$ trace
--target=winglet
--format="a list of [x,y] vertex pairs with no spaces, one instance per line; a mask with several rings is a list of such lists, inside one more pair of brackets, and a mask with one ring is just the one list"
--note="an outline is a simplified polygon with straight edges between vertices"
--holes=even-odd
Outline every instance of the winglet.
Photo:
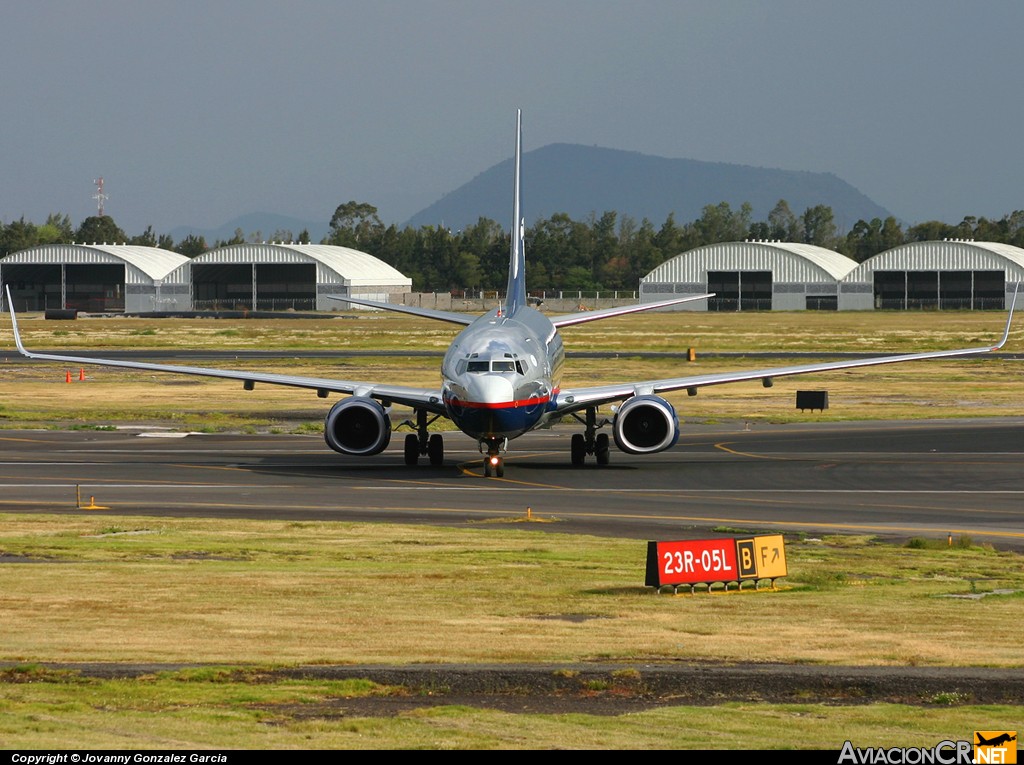
[[19,330],[9,285],[5,286],[8,310],[11,317],[13,333],[17,349],[23,355],[31,358],[31,354],[25,348],[22,343]]
[[1020,288],[1020,282],[1017,282],[1011,302],[1006,325],[1002,339],[992,349],[993,351],[1001,349],[1008,339],[1014,311],[1015,304]]

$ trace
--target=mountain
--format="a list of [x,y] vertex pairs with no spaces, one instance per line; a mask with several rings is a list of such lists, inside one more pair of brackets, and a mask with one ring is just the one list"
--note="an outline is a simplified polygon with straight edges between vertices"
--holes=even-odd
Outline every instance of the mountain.
[[216,228],[205,229],[183,226],[175,228],[168,233],[177,243],[190,235],[203,236],[211,248],[216,240],[227,241],[234,237],[236,230],[241,229],[247,241],[253,233],[260,232],[260,241],[270,241],[276,232],[290,231],[293,237],[297,239],[303,230],[308,230],[312,243],[319,243],[329,230],[329,221],[316,222],[303,220],[289,216],[272,213],[258,212],[240,216]]
[[[892,214],[834,174],[784,170],[652,156],[634,152],[570,144],[552,144],[522,155],[522,199],[528,225],[557,213],[566,213],[576,221],[611,210],[639,221],[646,217],[657,227],[673,212],[678,225],[700,218],[704,207],[725,201],[736,211],[746,201],[753,207],[752,221],[765,220],[779,199],[785,199],[796,216],[816,205],[831,206],[838,230],[846,232],[860,219],[885,218]],[[417,228],[426,225],[443,226],[456,230],[477,222],[480,217],[490,218],[507,227],[512,195],[512,159],[497,164],[412,217],[406,224]]]

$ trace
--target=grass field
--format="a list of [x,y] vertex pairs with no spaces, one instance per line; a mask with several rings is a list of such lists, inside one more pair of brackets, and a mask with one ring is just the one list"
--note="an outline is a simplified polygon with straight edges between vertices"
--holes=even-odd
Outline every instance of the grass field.
[[[410,689],[340,681],[268,679],[267,669],[290,665],[459,662],[476,663],[539,662],[558,672],[582,662],[793,662],[807,664],[995,666],[1022,671],[1019,625],[1024,608],[1024,557],[959,540],[951,547],[921,542],[895,548],[862,536],[787,540],[790,574],[775,591],[657,595],[643,585],[644,542],[528,532],[507,526],[476,530],[357,524],[0,515],[0,606],[4,627],[1,659],[14,664],[0,675],[0,746],[11,747],[467,747],[524,748],[607,747],[836,748],[849,737],[860,745],[933,745],[944,738],[964,738],[972,729],[1002,729],[1019,719],[1019,707],[979,706],[952,690],[921,697],[917,706],[885,706],[749,703],[712,707],[677,706],[617,716],[522,714],[448,706],[379,719],[330,714],[331,705],[364,694],[408,694]],[[40,662],[194,662],[208,668],[154,673],[132,680],[99,680],[44,668]]]

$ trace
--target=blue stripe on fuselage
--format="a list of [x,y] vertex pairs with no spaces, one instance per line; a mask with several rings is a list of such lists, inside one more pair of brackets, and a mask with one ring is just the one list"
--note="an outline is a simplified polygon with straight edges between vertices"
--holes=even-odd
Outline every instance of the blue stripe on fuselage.
[[505,406],[489,405],[485,407],[475,406],[462,406],[460,402],[448,399],[446,405],[450,417],[462,432],[475,438],[488,437],[514,438],[536,427],[549,408],[549,404],[539,404],[529,407],[509,405]]

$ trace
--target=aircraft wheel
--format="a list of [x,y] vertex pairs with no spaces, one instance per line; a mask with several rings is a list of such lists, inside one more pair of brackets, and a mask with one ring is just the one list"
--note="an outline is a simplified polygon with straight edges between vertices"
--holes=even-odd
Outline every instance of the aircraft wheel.
[[571,443],[571,461],[573,466],[580,466],[584,465],[586,452],[586,442],[584,437],[581,433],[572,434]]
[[491,477],[491,468],[490,459],[488,456],[484,461],[484,473],[485,477]]
[[601,433],[596,436],[595,443],[595,455],[597,464],[601,466],[609,465],[610,457],[609,436],[605,433]]
[[500,478],[504,476],[504,465],[503,458],[499,457],[495,470],[496,477]]
[[439,466],[443,464],[444,454],[443,437],[436,433],[430,436],[428,443],[428,454],[431,466]]
[[406,465],[411,466],[417,466],[419,454],[419,446],[418,437],[414,434],[406,434],[404,445],[404,460]]

